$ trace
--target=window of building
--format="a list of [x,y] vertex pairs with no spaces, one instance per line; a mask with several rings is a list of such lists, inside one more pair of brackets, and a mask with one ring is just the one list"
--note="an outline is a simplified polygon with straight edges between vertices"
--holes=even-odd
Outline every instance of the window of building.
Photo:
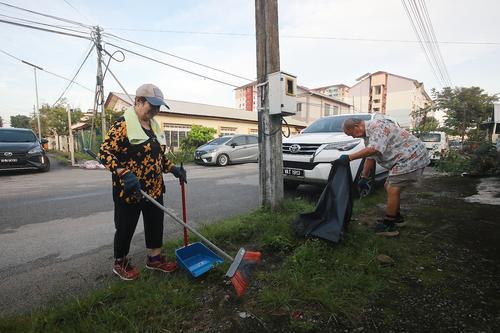
[[168,148],[176,149],[180,147],[181,141],[185,139],[187,135],[191,128],[191,125],[183,124],[172,124],[164,123],[163,126],[166,138],[166,143]]
[[375,112],[379,112],[380,110],[380,108],[376,107],[377,108],[373,108],[373,109]]
[[258,133],[258,129],[250,129],[249,132],[249,134],[252,134],[257,135]]
[[375,95],[379,95],[381,92],[381,86],[379,85],[375,86],[374,87],[374,93]]
[[325,103],[324,106],[325,112],[324,110],[324,115],[327,116],[331,115],[330,112],[331,112],[330,107],[331,107],[330,104]]
[[339,113],[339,107],[337,106],[333,106],[333,115],[338,115]]
[[303,103],[299,102],[297,104],[297,110],[296,108],[297,113],[302,111],[302,104]]
[[380,101],[380,99],[374,99],[373,102],[375,103],[379,103]]
[[236,132],[237,128],[233,127],[220,127],[220,136],[228,135],[232,135],[236,134]]

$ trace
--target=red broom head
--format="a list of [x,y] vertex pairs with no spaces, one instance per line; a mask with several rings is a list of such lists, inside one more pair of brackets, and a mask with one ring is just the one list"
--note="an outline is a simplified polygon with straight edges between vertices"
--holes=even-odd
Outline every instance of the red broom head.
[[261,252],[254,252],[246,251],[243,257],[242,262],[248,262],[257,263],[257,264],[261,262],[262,255]]
[[239,271],[237,271],[233,276],[231,279],[231,282],[235,289],[238,296],[239,297],[241,297],[245,293],[248,286],[248,279]]

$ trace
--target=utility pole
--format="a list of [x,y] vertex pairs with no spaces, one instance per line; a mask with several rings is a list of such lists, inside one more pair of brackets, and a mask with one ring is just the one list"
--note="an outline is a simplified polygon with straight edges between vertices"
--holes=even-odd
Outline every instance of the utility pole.
[[269,206],[274,209],[280,204],[284,197],[283,186],[282,132],[281,114],[270,115],[269,106],[269,97],[268,74],[280,71],[279,50],[278,13],[278,7],[277,0],[255,0],[256,36],[256,43],[258,94],[258,131],[260,156],[259,161],[259,175],[260,193],[259,198],[261,206]]
[[74,150],[74,146],[72,130],[71,114],[71,110],[68,104],[66,107],[68,118],[68,130],[69,138],[68,142],[70,155],[71,161],[71,165],[73,166],[75,165]]
[[23,63],[33,67],[34,71],[35,84],[36,102],[36,113],[38,129],[39,140],[43,139],[42,138],[41,133],[41,124],[40,118],[39,101],[38,96],[37,79],[37,75],[36,71],[37,69],[42,70],[44,69],[40,67],[26,61],[22,60],[21,59],[22,63]]
[[95,29],[96,41],[95,39],[97,54],[97,85],[96,104],[97,108],[100,108],[101,115],[102,129],[102,140],[107,132],[106,127],[106,118],[104,108],[104,88],[103,83],[102,60],[102,41],[101,36],[102,28],[96,25]]

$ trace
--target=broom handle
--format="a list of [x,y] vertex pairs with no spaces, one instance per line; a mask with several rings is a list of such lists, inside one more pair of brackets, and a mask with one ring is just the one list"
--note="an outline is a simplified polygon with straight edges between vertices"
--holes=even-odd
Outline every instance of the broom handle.
[[[184,179],[180,178],[180,182],[182,201],[182,213],[183,221],[186,225],[187,223],[187,213],[185,195],[185,190]],[[188,228],[184,227],[184,245],[185,247],[188,246],[189,241],[188,240],[188,236],[187,229]],[[181,169],[183,166],[181,162],[181,164]]]
[[143,196],[156,206],[162,210],[176,222],[186,228],[197,236],[213,249],[220,254],[230,261],[234,261],[234,259],[225,252],[218,247],[203,236],[193,228],[184,222],[173,212],[159,203],[153,198],[146,193],[146,192],[141,189],[140,191]]

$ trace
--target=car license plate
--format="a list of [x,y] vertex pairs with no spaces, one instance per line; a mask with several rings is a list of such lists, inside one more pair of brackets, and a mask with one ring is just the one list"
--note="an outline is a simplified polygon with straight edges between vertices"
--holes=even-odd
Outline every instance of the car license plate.
[[284,175],[291,176],[300,177],[304,177],[304,170],[296,169],[287,168],[283,168],[283,171]]
[[8,158],[10,159],[3,158],[5,159],[0,159],[0,162],[3,163],[17,163],[18,161],[18,159],[16,158]]

